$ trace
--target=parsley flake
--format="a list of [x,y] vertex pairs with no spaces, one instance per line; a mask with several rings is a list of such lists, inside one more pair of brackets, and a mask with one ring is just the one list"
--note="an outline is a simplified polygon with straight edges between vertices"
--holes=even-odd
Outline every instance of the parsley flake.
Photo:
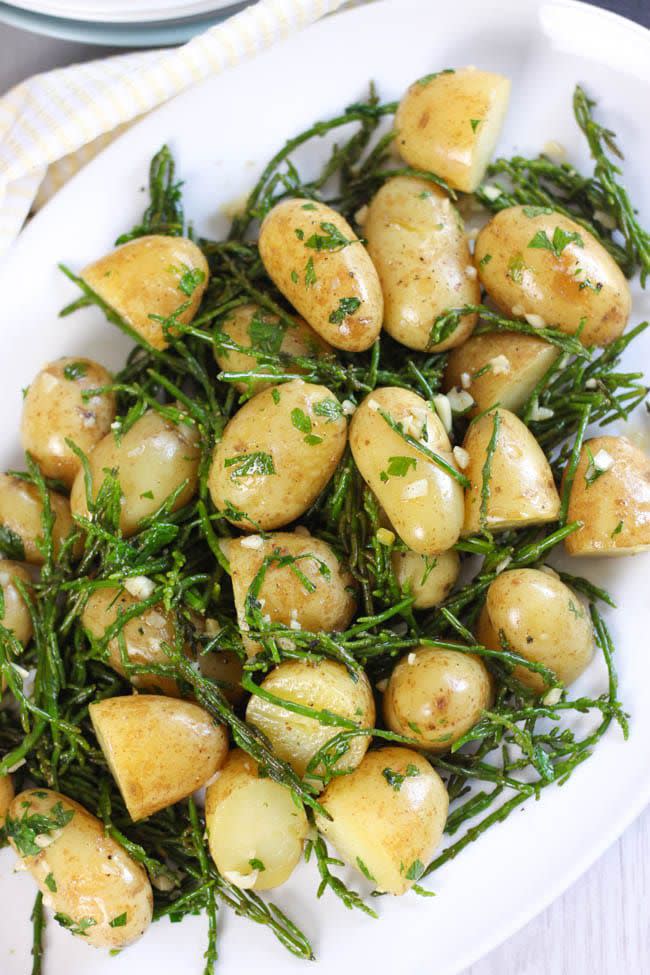
[[264,476],[276,474],[273,459],[271,455],[267,453],[258,451],[253,453],[234,456],[226,459],[224,463],[225,468],[234,467],[230,474],[231,479],[247,476]]
[[574,243],[579,247],[584,247],[584,241],[581,235],[576,232],[566,232],[560,227],[556,227],[550,240],[545,230],[538,230],[527,246],[532,249],[547,249],[558,259],[564,250],[569,244]]
[[338,308],[329,315],[329,322],[333,324],[341,324],[347,316],[352,314],[357,311],[361,303],[360,299],[354,297],[340,298]]
[[85,376],[86,376],[88,367],[86,363],[79,361],[78,361],[67,364],[64,368],[63,373],[65,379],[69,381],[74,381]]

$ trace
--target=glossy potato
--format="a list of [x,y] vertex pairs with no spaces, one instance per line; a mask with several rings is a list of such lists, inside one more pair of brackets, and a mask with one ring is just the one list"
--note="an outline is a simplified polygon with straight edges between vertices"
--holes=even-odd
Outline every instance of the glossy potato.
[[89,712],[98,742],[123,797],[130,816],[135,821],[145,818],[185,798],[204,785],[222,765],[228,752],[228,736],[224,727],[216,725],[209,713],[194,703],[153,695],[135,695],[101,700],[90,703]]
[[260,255],[268,274],[285,297],[314,330],[333,347],[353,352],[365,350],[373,344],[381,329],[383,314],[383,296],[376,270],[364,246],[342,216],[324,204],[302,199],[291,199],[277,204],[264,219],[259,234]]
[[[539,570],[526,568],[502,572],[490,585],[477,629],[477,640],[491,649],[502,650],[501,636],[506,646],[528,660],[542,664],[552,670],[566,687],[570,685],[586,668],[592,659],[594,647],[593,631],[589,616],[577,595],[556,576]],[[522,666],[517,666],[513,672],[515,678],[539,694],[549,687],[543,677]]]
[[458,577],[460,570],[460,559],[457,551],[450,550],[435,556],[423,556],[411,551],[394,551],[391,556],[393,569],[401,588],[415,597],[413,609],[429,609],[443,601],[451,591]]
[[[36,565],[41,565],[45,562],[42,548],[44,541],[42,520],[43,506],[37,487],[13,475],[0,474],[0,525],[10,536],[14,536],[18,549],[17,554],[27,562]],[[54,519],[52,534],[55,557],[60,553],[62,544],[74,528],[68,499],[57,492],[49,491],[50,504]]]
[[28,388],[23,405],[21,436],[23,448],[33,456],[45,476],[61,480],[69,489],[81,467],[81,461],[65,441],[70,440],[87,456],[99,441],[108,434],[116,414],[116,400],[113,392],[104,392],[85,399],[82,394],[86,391],[104,387],[112,383],[112,376],[101,365],[88,359],[66,357],[49,363],[36,376]]
[[560,353],[556,346],[530,335],[492,332],[473,336],[461,346],[450,352],[444,378],[444,388],[446,392],[453,388],[466,389],[474,400],[474,406],[470,408],[467,415],[472,417],[498,404],[505,409],[517,413],[525,406],[537,385],[556,361]]
[[286,881],[300,860],[309,825],[303,808],[294,801],[288,788],[259,773],[258,765],[249,755],[238,749],[231,752],[217,780],[207,788],[205,814],[209,848],[216,866],[225,879],[243,889],[265,890],[278,886]]
[[29,871],[43,894],[44,903],[55,911],[55,919],[72,933],[83,938],[83,942],[97,947],[119,950],[138,940],[152,921],[153,900],[151,886],[145,870],[105,831],[103,823],[76,802],[56,792],[41,788],[27,790],[16,796],[9,809],[6,826],[10,843]]
[[[469,456],[469,463],[464,472],[472,484],[465,492],[465,518],[463,534],[473,534],[485,527],[493,531],[552,522],[559,516],[560,500],[547,459],[528,428],[510,410],[498,409],[479,418],[468,427],[463,446]],[[484,478],[484,471],[495,429],[495,417],[498,417],[496,441],[489,466],[488,477]],[[484,479],[489,494],[484,505]]]
[[468,67],[453,71],[449,69],[425,76],[411,85],[402,99],[395,117],[396,144],[402,158],[415,168],[433,172],[447,181],[453,188],[466,192],[473,192],[481,181],[496,145],[508,105],[511,82],[501,75]]
[[30,591],[32,583],[31,576],[23,566],[18,563],[7,560],[0,560],[0,589],[2,593],[3,604],[0,608],[0,626],[10,630],[19,642],[24,646],[30,641],[33,631],[32,619],[27,605],[16,583],[17,581]]
[[565,539],[566,550],[570,555],[591,556],[612,556],[634,554],[650,548],[650,457],[623,437],[604,436],[584,441],[571,489],[567,517],[568,522],[581,521],[584,526]]
[[[122,628],[126,653],[130,663],[140,666],[169,664],[169,658],[162,645],[174,646],[176,642],[176,631],[173,619],[161,606],[152,606],[126,622]],[[89,636],[96,640],[102,640],[107,630],[117,621],[119,616],[134,610],[141,601],[124,589],[117,587],[97,588],[90,596],[84,607],[81,618],[82,624]],[[176,681],[169,677],[156,674],[134,674],[128,677],[122,662],[119,638],[117,634],[108,641],[106,663],[120,674],[130,680],[134,687],[151,691],[159,691],[167,695],[178,696],[179,690]]]
[[499,211],[479,233],[474,255],[481,282],[491,298],[503,313],[511,317],[539,316],[546,325],[556,326],[565,333],[575,334],[582,325],[581,340],[586,345],[606,346],[621,335],[628,321],[631,309],[630,289],[622,271],[600,243],[578,224],[563,215],[541,208],[516,206]]
[[165,349],[168,344],[161,323],[152,319],[151,314],[167,319],[183,306],[188,305],[177,317],[178,322],[187,325],[195,316],[208,283],[209,269],[206,259],[195,243],[183,237],[160,235],[151,235],[138,238],[125,244],[89,265],[81,273],[81,277],[145,342],[157,349]]
[[378,891],[398,895],[404,894],[419,879],[440,841],[446,823],[449,799],[443,781],[423,756],[408,748],[388,747],[367,754],[358,768],[349,775],[333,779],[319,800],[332,818],[328,820],[322,815],[316,815],[317,828],[329,840],[346,863],[362,872]]
[[[154,514],[172,494],[184,485],[171,508],[177,511],[192,498],[197,488],[200,452],[196,428],[186,425],[176,425],[152,409],[146,413],[119,439],[111,431],[95,448],[89,458],[93,497],[96,498],[108,472],[116,470],[122,494],[120,527],[124,536],[129,537],[139,531],[143,520]],[[84,471],[80,471],[75,480],[71,494],[71,506],[74,514],[88,516]]]
[[336,398],[326,387],[295,380],[259,393],[243,406],[228,423],[214,452],[208,480],[211,497],[217,509],[226,512],[228,519],[244,530],[279,528],[296,519],[308,509],[329,481],[344,452],[347,436],[347,424]]
[[393,670],[383,698],[383,711],[386,724],[393,732],[414,738],[423,748],[435,753],[445,752],[471,728],[477,723],[485,709],[489,708],[493,699],[492,679],[480,657],[456,651],[441,650],[423,646],[401,659]]
[[259,644],[246,636],[246,597],[249,589],[266,558],[291,559],[296,560],[280,564],[271,562],[266,569],[258,597],[262,605],[261,612],[272,622],[296,626],[303,630],[332,632],[345,629],[353,617],[356,605],[352,592],[353,580],[348,570],[342,566],[331,547],[326,543],[310,536],[279,531],[264,539],[255,535],[229,541],[227,549],[239,626],[243,632],[244,644],[252,656],[260,650]]
[[[269,371],[254,356],[219,346],[219,340],[222,334],[225,340],[230,339],[243,348],[252,348],[260,352],[312,358],[331,351],[330,347],[305,321],[295,318],[293,327],[289,327],[276,315],[271,314],[255,304],[247,304],[234,309],[221,323],[215,338],[215,359],[223,372],[234,372]],[[257,393],[273,385],[273,380],[242,380],[233,384],[238,391],[246,393]],[[291,364],[291,372],[302,371]]]
[[0,777],[0,830],[2,830],[5,824],[5,819],[10,806],[15,794],[12,779],[10,775],[4,775]]
[[233,651],[212,650],[200,654],[198,661],[201,674],[218,683],[225,697],[231,704],[235,705],[242,699],[244,692],[240,685],[243,671],[243,665],[238,655]]
[[385,387],[373,391],[356,410],[350,426],[350,445],[355,463],[365,481],[374,493],[403,542],[416,553],[423,555],[439,554],[451,548],[458,539],[463,522],[463,488],[455,479],[405,441],[382,417],[382,412],[389,416],[393,422],[402,424],[404,431],[422,443],[456,470],[450,443],[441,421],[424,399],[410,391],[395,387]]
[[[297,660],[282,662],[266,676],[261,685],[262,689],[280,699],[303,705],[315,710],[326,709],[343,718],[354,721],[361,728],[373,728],[375,719],[374,698],[367,678],[362,671],[353,677],[343,665],[328,659],[317,663]],[[300,776],[304,776],[311,759],[341,728],[320,724],[316,719],[298,714],[253,694],[247,706],[246,720],[264,733],[270,741],[276,755],[288,762]],[[370,736],[358,736],[350,741],[349,748],[336,763],[335,768],[348,769],[358,766],[370,743]],[[309,776],[312,782],[317,775],[316,771]]]

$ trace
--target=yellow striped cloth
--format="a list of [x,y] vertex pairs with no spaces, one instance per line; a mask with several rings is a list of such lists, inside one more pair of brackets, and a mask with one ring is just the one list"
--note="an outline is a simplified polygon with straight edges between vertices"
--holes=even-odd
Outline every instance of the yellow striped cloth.
[[275,42],[340,7],[345,0],[262,0],[178,48],[123,55],[47,72],[23,82],[0,99],[0,257],[11,246],[29,214],[132,121],[193,84],[271,46]]

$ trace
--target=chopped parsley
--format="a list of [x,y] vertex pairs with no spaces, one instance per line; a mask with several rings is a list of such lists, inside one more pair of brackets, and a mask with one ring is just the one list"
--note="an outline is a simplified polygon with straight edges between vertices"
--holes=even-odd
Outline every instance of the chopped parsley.
[[545,230],[538,230],[527,246],[532,249],[547,249],[558,259],[564,250],[569,244],[574,243],[580,247],[584,247],[584,241],[581,235],[576,232],[566,232],[560,227],[556,227],[550,240]]
[[77,922],[72,919],[69,915],[58,912],[54,914],[54,919],[63,927],[70,931],[71,934],[79,936],[86,937],[88,929],[96,925],[96,919],[89,917],[83,917]]
[[429,82],[442,75],[446,75],[455,73],[455,69],[447,68],[440,71],[431,73],[424,76],[419,79],[417,79],[416,84],[423,86],[429,85]]
[[470,124],[472,128],[472,131],[475,133],[478,127],[483,120],[481,119],[470,119]]
[[623,529],[624,525],[624,523],[621,519],[617,525],[615,529],[612,532],[610,537],[614,537],[619,534],[620,534]]
[[247,476],[263,476],[276,474],[272,455],[259,451],[248,454],[244,454],[225,459],[224,468],[234,468],[229,475],[231,479]]
[[586,450],[588,458],[588,463],[584,478],[587,487],[590,487],[601,476],[606,472],[606,470],[597,466],[591,449],[587,445]]
[[310,257],[306,265],[305,270],[305,287],[311,287],[316,283],[317,279],[315,272],[313,258]]
[[295,269],[291,271],[291,281],[295,284],[299,283],[299,276]]
[[313,412],[317,415],[326,418],[327,422],[333,422],[341,417],[343,414],[341,406],[338,401],[332,398],[325,398],[314,405]]
[[7,555],[11,559],[21,561],[25,561],[25,553],[24,544],[22,538],[9,527],[0,524],[0,551]]
[[417,459],[412,457],[400,456],[391,456],[389,460],[388,466],[386,470],[380,472],[380,480],[385,483],[391,477],[405,477],[411,469],[415,469],[417,465]]
[[54,876],[51,871],[46,877],[44,882],[46,886],[51,892],[56,893],[58,889]]
[[485,266],[490,263],[492,259],[492,255],[490,253],[486,253],[483,258],[479,261],[479,265],[481,266]]
[[202,284],[205,280],[205,272],[199,268],[191,268],[183,264],[184,270],[179,280],[178,289],[187,296],[191,297],[198,286]]
[[127,920],[127,913],[126,911],[121,914],[115,917],[108,923],[111,928],[117,928],[121,927],[126,926]]
[[420,774],[416,766],[409,762],[404,773],[397,772],[387,767],[383,769],[382,774],[388,784],[394,791],[399,792],[406,778],[414,777]]
[[61,801],[56,802],[49,810],[49,814],[43,813],[28,814],[32,804],[28,801],[23,803],[24,811],[20,818],[13,818],[7,815],[5,827],[7,837],[13,840],[16,848],[21,856],[34,856],[40,854],[42,847],[36,843],[37,837],[48,835],[66,826],[72,819],[74,815],[74,810],[65,810]]
[[311,446],[321,443],[323,438],[312,433],[312,423],[310,417],[299,408],[294,408],[291,412],[291,421],[293,426],[302,433],[305,434],[304,442]]
[[525,216],[531,219],[544,215],[551,215],[555,212],[552,208],[543,206],[523,206],[523,212]]
[[425,870],[425,866],[419,859],[415,859],[411,864],[406,873],[406,879],[416,881],[420,879]]
[[305,242],[305,246],[319,252],[323,251],[327,251],[331,252],[340,250],[349,245],[358,241],[347,239],[338,228],[331,222],[324,221],[320,223],[320,227],[324,234],[312,234]]
[[277,354],[280,350],[285,333],[285,329],[283,325],[276,320],[270,320],[263,317],[260,313],[256,313],[251,320],[248,327],[248,333],[253,347],[258,350],[270,354]]
[[507,274],[515,284],[521,284],[523,280],[523,274],[526,267],[522,254],[519,254],[514,256],[509,260]]
[[376,878],[374,877],[365,863],[358,855],[356,861],[358,867],[361,873],[365,876],[367,880],[376,885],[377,883]]
[[296,228],[295,227],[294,232],[298,240],[303,241],[304,239],[304,231],[300,228]]
[[271,392],[271,394],[273,401],[275,405],[279,405],[280,401],[280,393],[278,389],[277,388],[273,388]]
[[338,308],[329,315],[329,322],[333,324],[341,324],[347,316],[352,314],[357,311],[361,303],[360,299],[353,297],[340,298]]
[[76,361],[65,365],[63,372],[64,378],[69,381],[74,381],[87,375],[88,367],[86,363],[80,361]]
[[252,858],[249,860],[249,864],[253,870],[257,870],[261,872],[266,870],[264,863],[260,859],[256,858]]
[[317,207],[314,203],[307,203],[302,205],[301,209],[307,211],[314,211],[318,208]]

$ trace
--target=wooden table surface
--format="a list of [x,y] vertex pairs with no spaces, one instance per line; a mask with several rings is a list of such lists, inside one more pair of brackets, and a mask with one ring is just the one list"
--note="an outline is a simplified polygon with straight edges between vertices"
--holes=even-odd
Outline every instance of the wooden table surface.
[[[582,878],[551,906],[503,945],[467,970],[463,975],[650,975],[650,808]],[[0,94],[25,77],[50,68],[112,53],[109,49],[85,46],[25,33],[0,24]],[[600,4],[650,26],[650,0],[599,0]]]

